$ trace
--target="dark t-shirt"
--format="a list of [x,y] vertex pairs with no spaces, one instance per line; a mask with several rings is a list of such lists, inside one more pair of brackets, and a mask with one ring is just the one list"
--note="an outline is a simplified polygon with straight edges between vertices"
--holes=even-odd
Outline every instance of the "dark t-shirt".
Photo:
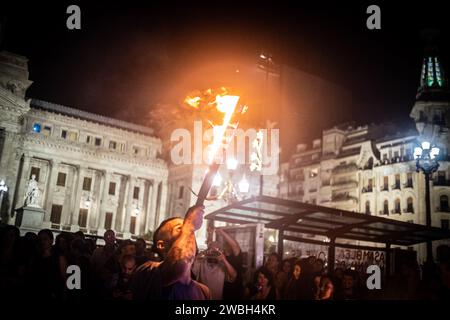
[[291,278],[288,283],[285,292],[284,299],[289,300],[301,300],[312,299],[311,294],[312,289],[304,278],[297,280],[295,278]]
[[142,256],[137,256],[135,257],[136,265],[137,266],[139,266],[150,260],[148,256],[144,255],[140,255]]
[[64,286],[64,282],[61,276],[59,265],[59,256],[52,254],[51,256],[45,257],[38,257],[35,262],[32,273],[33,273],[32,280],[33,289],[31,290],[36,290],[34,294],[38,300],[55,299],[61,299]]
[[259,299],[256,297],[256,293],[251,299],[252,300],[276,300],[276,290],[274,286],[272,286],[267,295],[264,299]]
[[158,262],[148,261],[139,267],[133,276],[131,287],[134,300],[142,301],[151,300],[209,300],[210,296],[209,289],[205,286],[193,280],[187,285],[177,282],[169,286],[164,287],[162,284],[161,266],[162,262]]
[[237,276],[234,282],[231,283],[226,281],[224,282],[223,293],[223,300],[237,300],[242,299],[243,293],[243,286],[242,281],[243,283],[242,275],[243,271],[242,268],[243,262],[242,251],[237,256],[233,255],[227,256],[226,258],[236,271],[237,272]]

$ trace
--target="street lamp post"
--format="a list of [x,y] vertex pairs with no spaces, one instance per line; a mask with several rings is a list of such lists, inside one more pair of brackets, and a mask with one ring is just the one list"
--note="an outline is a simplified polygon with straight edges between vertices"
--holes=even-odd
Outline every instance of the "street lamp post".
[[228,186],[228,192],[232,194],[228,195],[227,199],[230,204],[235,200],[237,196],[236,191],[241,195],[248,193],[249,189],[249,184],[246,178],[245,177],[245,173],[240,181],[237,185],[237,189],[233,181],[234,172],[238,169],[238,162],[235,158],[231,158],[227,160],[227,168],[229,172],[229,181],[227,182]]
[[[436,158],[439,154],[440,150],[437,146],[432,146],[430,142],[424,141],[421,146],[414,149],[414,157],[416,160],[416,168],[417,172],[422,171],[425,176],[425,193],[426,215],[426,226],[431,228],[431,212],[430,189],[430,178],[433,173],[436,172],[439,167],[439,163],[437,162]],[[431,263],[433,260],[432,242],[427,240],[427,262]]]
[[224,185],[223,189],[216,195],[212,197],[206,198],[209,200],[217,200],[222,199],[228,202],[229,205],[236,201],[239,197],[248,193],[249,189],[249,183],[245,176],[245,172],[239,183],[235,184],[233,180],[234,174],[238,167],[238,163],[236,159],[231,158],[227,160],[228,179],[224,181],[220,174],[221,173],[217,173],[213,181],[213,186],[218,187]]
[[[243,196],[249,192],[249,188],[250,186],[248,181],[246,178],[244,173],[241,180],[236,184],[233,182],[234,173],[238,168],[239,165],[237,160],[233,158],[229,158],[226,163],[226,166],[228,170],[228,179],[224,181],[220,173],[216,174],[213,181],[213,186],[220,187],[224,184],[223,189],[217,194],[211,197],[207,197],[207,200],[225,200],[229,206],[230,205],[239,200],[239,196]],[[210,230],[214,228],[214,220],[208,220],[207,225],[207,229]],[[206,242],[209,243],[212,239],[212,233],[208,231]]]
[[[8,188],[4,180],[0,180],[0,215],[2,211],[2,209],[3,199],[4,195],[8,190]],[[1,220],[1,215],[0,218]]]
[[[272,59],[272,55],[262,52],[259,57],[261,62],[260,66],[266,72],[265,87],[266,94],[268,95],[269,92],[269,73],[274,70],[275,65]],[[259,191],[259,195],[262,196],[263,194],[263,188],[264,180],[262,170],[259,179],[259,184],[260,186]],[[268,100],[268,96],[267,97],[267,102]]]
[[[265,71],[265,88],[267,103],[267,108],[269,108],[269,95],[270,97],[269,90],[269,74],[281,75],[279,64],[278,66],[273,59],[272,54],[264,51],[260,53],[259,58],[258,67]],[[263,174],[261,169],[261,174],[259,180],[260,187],[259,190],[259,195],[262,196],[263,194],[264,179]]]

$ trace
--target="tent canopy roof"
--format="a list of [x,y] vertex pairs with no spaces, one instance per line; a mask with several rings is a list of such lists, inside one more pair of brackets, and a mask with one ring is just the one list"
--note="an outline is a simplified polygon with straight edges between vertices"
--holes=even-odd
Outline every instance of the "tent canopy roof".
[[336,239],[344,239],[407,246],[425,242],[450,238],[450,231],[434,227],[429,228],[423,225],[404,222],[376,216],[337,209],[303,203],[295,201],[266,196],[256,196],[224,207],[207,215],[206,219],[236,224],[263,223],[265,227],[298,234],[311,235],[318,235]]

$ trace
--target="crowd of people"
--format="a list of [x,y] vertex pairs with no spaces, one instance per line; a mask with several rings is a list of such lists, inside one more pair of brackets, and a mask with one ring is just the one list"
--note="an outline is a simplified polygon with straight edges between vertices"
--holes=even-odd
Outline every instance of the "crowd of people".
[[[381,290],[370,289],[366,283],[371,274],[361,273],[351,268],[336,268],[331,272],[327,270],[326,265],[322,260],[312,256],[301,258],[291,258],[282,260],[277,253],[271,253],[262,267],[256,271],[252,285],[247,287],[244,297],[257,299],[306,300],[385,300],[450,299],[450,285],[449,279],[450,271],[449,260],[442,261],[437,265],[433,265],[429,271],[415,263],[408,262],[401,265],[395,274],[382,281]],[[444,250],[449,253],[448,247]],[[421,277],[421,269],[424,272]]]
[[[383,282],[382,290],[368,290],[366,283],[367,276],[354,270],[337,268],[331,272],[327,271],[325,262],[315,257],[281,259],[277,253],[272,253],[267,256],[263,265],[254,271],[252,279],[244,281],[243,254],[237,241],[223,229],[214,230],[219,241],[209,241],[207,250],[198,252],[192,234],[200,227],[194,218],[191,225],[179,218],[172,218],[163,222],[154,235],[153,245],[150,249],[144,239],[118,241],[113,230],[106,231],[101,245],[97,245],[95,239],[86,236],[81,232],[72,233],[60,232],[55,239],[52,230],[44,229],[36,233],[29,232],[21,237],[18,227],[4,224],[0,229],[0,291],[9,298],[50,299],[68,301],[92,299],[117,300],[175,299],[254,300],[344,300],[383,299],[448,299],[450,295],[450,270],[449,247],[443,246],[440,250],[438,263],[423,268],[413,263],[402,265],[399,271]],[[77,265],[81,272],[81,289],[73,290],[67,289],[67,268],[71,265]]]

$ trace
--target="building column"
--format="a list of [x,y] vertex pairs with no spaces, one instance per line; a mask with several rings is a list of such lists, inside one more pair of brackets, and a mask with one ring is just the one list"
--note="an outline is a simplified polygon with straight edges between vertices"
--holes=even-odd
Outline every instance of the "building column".
[[82,174],[84,172],[84,168],[77,166],[77,172],[78,172],[75,183],[74,190],[74,200],[72,204],[72,208],[71,223],[69,223],[73,226],[77,226],[78,228],[78,223],[80,206],[82,186],[83,183]]
[[156,229],[159,225],[166,217],[166,211],[165,213],[167,202],[167,182],[165,181],[159,181],[157,184],[156,192],[157,194],[156,207],[154,228]]
[[160,214],[161,198],[161,189],[162,191],[161,181],[156,181],[154,184],[154,200],[155,198],[153,214],[154,218],[153,225],[153,229],[156,230],[160,224],[159,219]]
[[50,222],[51,210],[51,208],[53,200],[53,193],[55,188],[57,176],[57,170],[59,166],[59,162],[58,162],[54,160],[50,160],[49,163],[49,172],[46,184],[46,194],[45,201],[43,206],[45,210],[45,215],[44,222]]
[[88,225],[90,229],[97,229],[98,224],[100,216],[101,208],[101,199],[103,194],[105,183],[105,170],[95,170],[95,178],[94,185],[92,193],[93,202],[90,209],[89,216],[89,221]]
[[117,209],[115,222],[114,229],[117,232],[122,232],[124,224],[124,213],[126,210],[125,202],[129,187],[129,178],[131,177],[123,175],[121,178],[120,186],[119,191],[119,199]]
[[145,235],[148,231],[147,227],[149,218],[150,196],[150,181],[146,179],[144,179],[144,188],[142,206],[139,216],[139,234],[141,235]]
[[62,214],[61,220],[61,224],[65,227],[70,227],[73,198],[71,195],[74,194],[74,188],[77,174],[77,169],[75,166],[65,163],[64,162],[64,166],[71,167],[66,177],[66,185],[64,189],[64,198],[62,206],[63,206],[61,216]]
[[136,184],[136,180],[133,176],[131,177],[130,177],[128,186],[129,186],[128,190],[126,203],[125,208],[125,220],[123,232],[126,233],[130,233],[130,229],[131,215],[133,210],[132,206],[133,202],[133,198],[134,188]]
[[149,180],[148,199],[147,211],[146,213],[145,232],[146,232],[150,230],[155,230],[154,227],[155,222],[154,221],[155,214],[154,213],[156,201],[155,181],[151,180],[150,182]]
[[[25,187],[26,183],[29,172],[30,166],[30,157],[25,154],[20,155],[19,165],[17,171],[17,175],[14,188],[14,192],[12,194],[12,202],[10,207],[10,211],[11,219],[7,222],[15,226],[16,215],[15,211],[17,207],[22,207],[24,204],[23,197],[24,199]],[[10,186],[10,190],[12,190],[12,186]]]
[[175,188],[175,183],[169,183],[168,186],[168,195],[167,214],[168,216],[172,217],[174,213],[174,210],[175,204],[178,199],[178,188]]
[[168,184],[166,180],[165,179],[162,183],[161,194],[161,198],[159,212],[159,219],[158,226],[164,220],[168,218],[167,205],[168,199],[167,201],[168,191]]
[[24,198],[27,181],[29,180],[30,169],[30,165],[31,157],[28,157],[30,156],[24,154],[23,157],[23,161],[21,170],[20,175],[20,180],[18,185],[17,186],[17,196],[14,202],[14,210],[18,207],[22,207],[24,204]]
[[[9,213],[9,216],[1,217],[6,219],[2,222],[10,223],[13,219],[11,214],[14,214],[15,206],[16,201],[17,203],[17,194],[19,191],[19,186],[21,179],[21,173],[23,165],[23,161],[22,154],[18,151],[10,154],[9,161],[3,152],[2,159],[2,164],[0,164],[0,171],[2,176],[5,180],[9,188],[9,190],[7,194],[3,204],[6,208],[5,213]],[[15,143],[15,140],[11,140],[12,145],[17,148],[19,143]],[[2,150],[7,150],[6,147],[7,140],[5,140],[4,149]],[[5,131],[6,135],[6,139],[8,139],[9,133]]]
[[109,186],[109,172],[107,171],[103,171],[103,188],[101,193],[101,197],[99,203],[100,203],[98,212],[98,216],[99,218],[97,222],[97,229],[102,231],[104,230],[105,220],[105,203],[108,196]]

